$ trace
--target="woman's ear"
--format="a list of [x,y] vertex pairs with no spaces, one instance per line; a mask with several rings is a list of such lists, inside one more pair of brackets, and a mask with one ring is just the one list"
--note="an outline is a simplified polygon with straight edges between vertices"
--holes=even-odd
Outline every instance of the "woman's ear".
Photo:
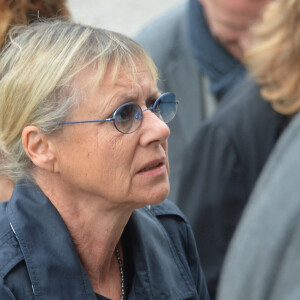
[[54,172],[55,166],[55,154],[53,150],[52,144],[48,137],[42,133],[40,129],[39,130],[36,126],[30,125],[24,128],[22,132],[22,144],[25,151],[27,155],[30,159],[34,165],[42,169],[52,172]]

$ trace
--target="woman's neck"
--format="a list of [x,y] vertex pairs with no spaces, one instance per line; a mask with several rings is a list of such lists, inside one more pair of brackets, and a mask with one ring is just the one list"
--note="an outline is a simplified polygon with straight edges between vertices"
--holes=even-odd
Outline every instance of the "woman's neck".
[[115,250],[117,245],[120,252],[123,256],[122,246],[120,241],[123,230],[128,221],[130,214],[125,215],[111,211],[99,211],[91,217],[91,214],[86,215],[82,211],[68,215],[62,213],[62,216],[65,221],[74,242],[77,252],[84,267],[89,277],[96,292],[114,300],[113,295],[117,292],[117,299],[120,299],[121,283],[120,267]]
[[56,185],[54,190],[48,187],[38,183],[42,190],[59,212],[69,231],[74,243],[81,262],[87,273],[92,283],[95,292],[112,299],[120,299],[121,295],[121,281],[120,268],[115,251],[117,244],[122,258],[123,256],[122,246],[120,242],[120,238],[133,210],[131,209],[121,208],[120,205],[113,204],[96,197],[80,195],[80,198],[65,192]]

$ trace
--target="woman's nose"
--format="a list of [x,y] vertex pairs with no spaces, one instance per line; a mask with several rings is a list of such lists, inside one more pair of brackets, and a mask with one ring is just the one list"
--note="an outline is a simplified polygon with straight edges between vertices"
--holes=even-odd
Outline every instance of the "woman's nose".
[[158,143],[162,143],[166,142],[168,137],[170,134],[170,130],[167,124],[158,116],[151,111],[149,110],[148,110],[143,113],[143,119],[141,127],[142,133],[140,140],[140,143],[144,146],[154,142]]

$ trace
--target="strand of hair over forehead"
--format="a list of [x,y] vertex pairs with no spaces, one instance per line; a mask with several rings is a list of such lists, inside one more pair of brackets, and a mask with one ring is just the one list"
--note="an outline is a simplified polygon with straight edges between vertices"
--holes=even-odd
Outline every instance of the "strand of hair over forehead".
[[[137,43],[121,34],[102,29],[96,29],[91,27],[66,23],[59,21],[55,21],[51,23],[36,23],[31,26],[31,31],[26,27],[15,28],[10,34],[11,44],[15,45],[17,49],[17,53],[24,51],[23,47],[18,42],[18,37],[14,38],[15,35],[19,36],[22,31],[28,34],[23,37],[27,40],[33,39],[32,44],[36,44],[34,48],[28,48],[31,52],[43,50],[46,57],[54,48],[59,55],[54,56],[54,60],[60,60],[62,56],[64,59],[61,68],[63,71],[65,66],[70,65],[70,60],[72,60],[74,53],[77,58],[74,62],[73,69],[74,73],[70,72],[64,81],[68,81],[78,73],[92,63],[96,63],[99,75],[99,78],[103,76],[109,64],[113,63],[116,74],[122,64],[129,68],[134,72],[136,69],[136,60],[142,60],[151,67],[151,74],[156,82],[157,76],[155,66],[141,47],[137,47]],[[44,31],[40,30],[36,33],[35,28],[44,27]],[[68,34],[71,32],[74,33],[75,30],[79,32],[75,35]],[[51,28],[59,26],[60,30],[54,30]],[[73,40],[76,40],[76,47],[74,47]],[[24,61],[25,66],[29,61]],[[28,59],[32,59],[32,56],[28,56]],[[45,66],[49,68],[49,63]],[[48,47],[51,50],[47,51]]]
[[[108,66],[113,63],[115,76],[120,67],[124,65],[131,68],[134,74],[136,58],[142,60],[150,69],[152,76],[156,77],[156,71],[152,61],[138,44],[123,35],[100,29],[57,21],[53,21],[49,23],[37,23],[27,27],[19,27],[10,32],[11,41],[5,48],[0,58],[0,139],[2,151],[8,156],[19,162],[26,159],[21,143],[21,134],[24,127],[29,124],[35,125],[47,134],[57,129],[57,123],[66,116],[66,109],[60,109],[60,113],[52,107],[51,96],[60,89],[67,90],[78,73],[90,65],[94,65],[99,81],[103,76]],[[59,107],[62,99],[54,99]],[[74,104],[69,101],[68,105]]]
[[300,66],[300,61],[299,57],[300,49],[300,0],[277,0],[270,3],[264,14],[263,21],[254,27],[254,42],[252,48],[246,53],[246,63],[248,64],[250,71],[262,86],[261,92],[264,98],[270,101],[274,109],[283,114],[290,114],[294,113],[300,109],[300,74],[299,70]]

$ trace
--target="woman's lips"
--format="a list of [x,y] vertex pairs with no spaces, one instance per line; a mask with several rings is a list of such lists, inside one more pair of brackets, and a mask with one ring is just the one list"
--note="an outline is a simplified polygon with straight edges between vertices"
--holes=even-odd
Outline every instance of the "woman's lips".
[[158,164],[150,165],[148,166],[139,171],[139,173],[142,172],[148,171],[157,167],[163,164],[161,163],[156,163]]
[[162,159],[161,159],[154,161],[148,163],[144,166],[138,171],[138,174],[142,175],[153,176],[160,175],[168,171],[167,170],[165,163],[165,158],[164,158]]

